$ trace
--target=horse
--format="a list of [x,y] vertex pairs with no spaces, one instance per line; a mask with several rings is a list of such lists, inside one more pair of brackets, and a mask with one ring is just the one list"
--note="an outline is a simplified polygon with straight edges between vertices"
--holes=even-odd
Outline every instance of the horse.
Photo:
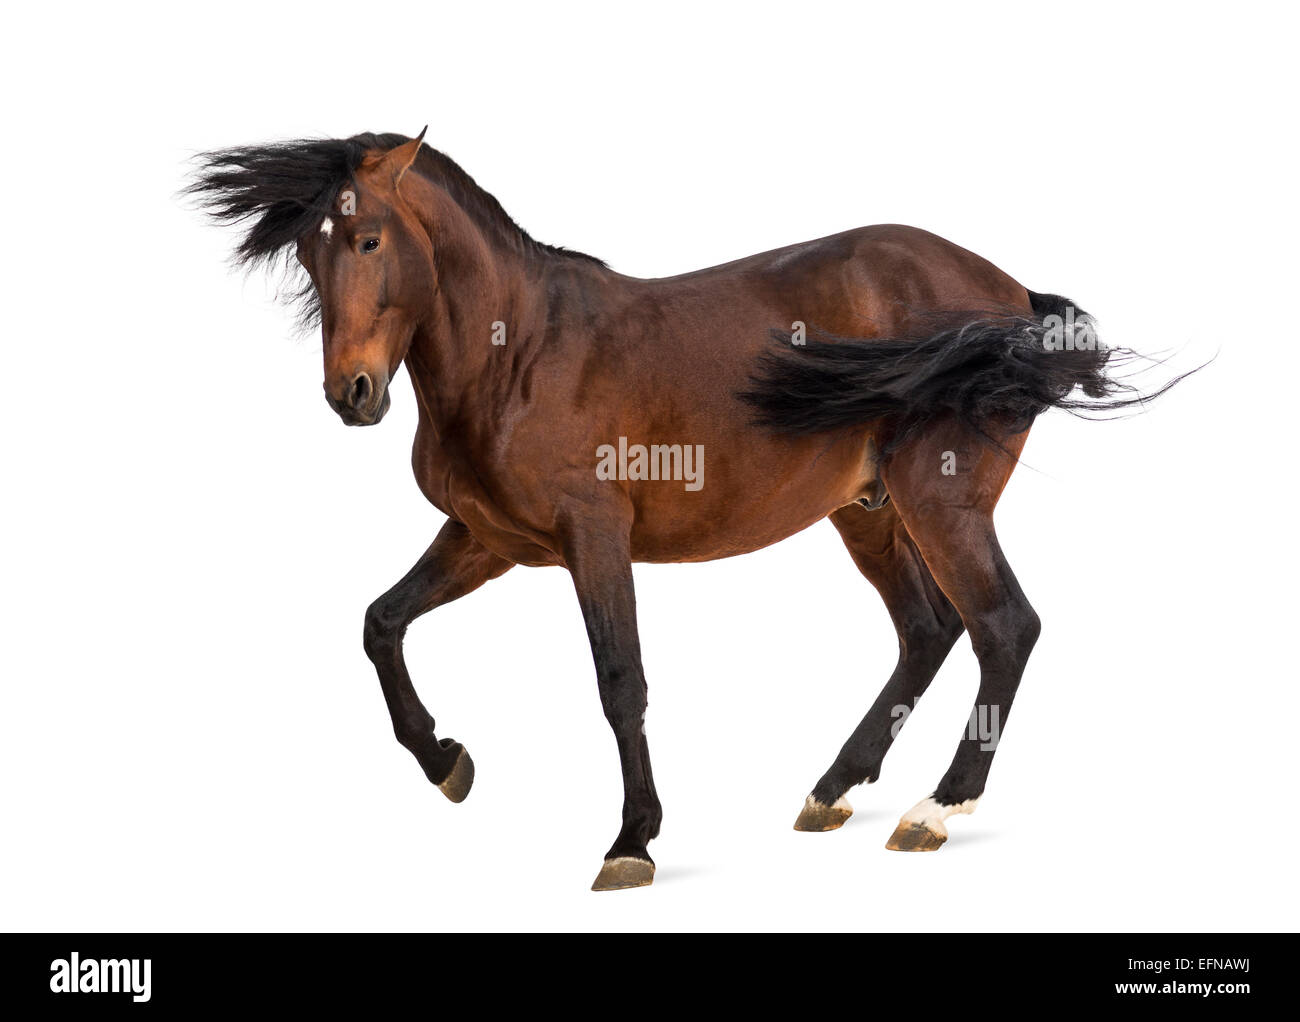
[[794,829],[818,833],[840,828],[852,813],[847,791],[877,779],[896,732],[897,708],[914,706],[963,632],[968,633],[981,671],[973,717],[996,726],[966,729],[949,767],[930,794],[902,816],[886,847],[931,852],[948,840],[947,818],[974,811],[1041,623],[998,545],[992,516],[1036,416],[1053,407],[1084,415],[1137,406],[1176,383],[1144,395],[1113,370],[1136,353],[1099,344],[1091,318],[1062,296],[1031,291],[989,261],[933,234],[900,224],[865,227],[668,278],[634,279],[585,254],[537,242],[451,158],[425,144],[420,135],[372,134],[235,147],[201,154],[187,189],[199,209],[242,231],[233,258],[246,268],[279,261],[298,274],[302,321],[322,329],[326,402],[351,427],[379,424],[391,404],[390,382],[404,363],[419,411],[411,461],[419,488],[447,520],[413,568],[366,609],[362,644],[375,668],[397,738],[446,797],[458,804],[472,789],[474,763],[462,743],[438,735],[403,661],[404,632],[422,614],[466,595],[517,566],[562,565],[570,573],[588,634],[602,707],[616,740],[624,790],[621,826],[591,889],[605,891],[649,885],[656,869],[648,848],[662,821],[644,726],[648,692],[639,646],[632,563],[702,561],[754,552],[829,517],[862,575],[878,590],[898,634],[899,659],[884,687],[805,800]]

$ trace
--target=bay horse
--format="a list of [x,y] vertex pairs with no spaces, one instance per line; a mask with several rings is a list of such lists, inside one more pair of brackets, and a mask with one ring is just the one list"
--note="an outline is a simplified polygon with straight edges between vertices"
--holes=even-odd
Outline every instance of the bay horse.
[[461,743],[435,735],[435,722],[416,694],[402,654],[404,632],[416,618],[521,565],[561,565],[570,571],[589,637],[602,707],[616,738],[624,788],[622,823],[592,889],[609,890],[649,885],[655,868],[647,848],[662,823],[644,728],[647,692],[639,645],[632,563],[701,561],[757,551],[829,517],[860,571],[878,590],[898,632],[898,663],[880,694],[808,796],[794,827],[802,831],[834,831],[851,815],[847,790],[878,779],[900,707],[912,708],[963,631],[969,632],[981,673],[974,712],[994,730],[967,728],[947,771],[929,796],[904,814],[886,847],[901,851],[934,851],[947,840],[946,818],[975,810],[1040,623],[998,545],[992,515],[1036,416],[1046,409],[1118,409],[1146,399],[1110,370],[1133,353],[1098,345],[1089,319],[1061,296],[1035,293],[981,257],[923,230],[895,225],[866,227],[665,279],[631,279],[590,256],[536,242],[449,157],[423,144],[424,131],[237,147],[203,154],[188,191],[217,220],[243,227],[235,261],[301,263],[303,316],[323,330],[325,399],[346,425],[376,425],[390,406],[390,380],[405,363],[419,410],[412,465],[419,487],[448,520],[409,572],[366,610],[363,645],[377,672],[397,739],[450,801],[462,802],[473,784],[474,764]]

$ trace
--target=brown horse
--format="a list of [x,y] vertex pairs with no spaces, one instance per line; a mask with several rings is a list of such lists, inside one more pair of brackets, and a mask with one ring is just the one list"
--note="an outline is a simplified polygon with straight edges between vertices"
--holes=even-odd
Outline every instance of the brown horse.
[[946,839],[945,818],[974,810],[1040,623],[998,546],[992,515],[1035,415],[1051,406],[1115,408],[1140,400],[1105,373],[1117,355],[1097,345],[1090,321],[1057,296],[1035,294],[971,251],[903,225],[864,228],[671,278],[646,280],[619,275],[594,258],[533,241],[451,159],[421,144],[422,136],[371,135],[230,149],[205,155],[192,190],[219,219],[246,227],[237,256],[250,264],[292,251],[309,276],[300,296],[323,329],[325,398],[348,425],[377,424],[389,406],[391,378],[406,363],[419,409],[412,464],[424,496],[449,519],[412,570],[367,610],[364,634],[399,740],[450,800],[463,801],[473,781],[473,763],[461,744],[435,736],[435,723],[413,688],[402,654],[403,632],[417,618],[519,565],[564,565],[572,575],[593,651],[600,697],[617,742],[624,783],[623,823],[592,889],[606,890],[650,884],[655,869],[646,847],[662,821],[643,724],[648,697],[638,642],[632,562],[704,561],[754,551],[829,516],[863,575],[879,590],[899,634],[899,661],[886,686],[810,794],[795,825],[801,831],[835,830],[850,816],[847,789],[878,778],[897,715],[923,693],[963,629],[968,631],[982,670],[976,709],[950,767],[932,794],[904,815],[887,847],[908,851],[937,849]]

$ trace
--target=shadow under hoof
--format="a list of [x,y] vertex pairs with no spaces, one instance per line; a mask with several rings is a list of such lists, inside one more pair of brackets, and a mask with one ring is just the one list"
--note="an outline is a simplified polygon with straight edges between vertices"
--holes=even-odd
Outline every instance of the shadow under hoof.
[[626,889],[650,885],[654,879],[655,867],[652,861],[631,857],[619,857],[605,860],[599,873],[592,886],[591,891],[605,891]]
[[947,839],[946,835],[942,836],[922,825],[913,823],[900,823],[886,845],[887,850],[914,852],[934,851],[940,848]]
[[466,798],[472,786],[475,774],[474,764],[468,752],[461,745],[450,771],[444,779],[437,782],[437,786],[452,803],[460,803]]
[[794,825],[794,830],[805,832],[826,832],[838,829],[853,815],[853,809],[843,796],[830,806],[819,802],[809,795],[801,812]]

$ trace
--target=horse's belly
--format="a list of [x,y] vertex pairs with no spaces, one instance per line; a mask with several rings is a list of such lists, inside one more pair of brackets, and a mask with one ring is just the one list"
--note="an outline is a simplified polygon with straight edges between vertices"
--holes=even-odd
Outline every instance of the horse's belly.
[[727,525],[705,517],[696,521],[674,522],[663,528],[652,522],[633,531],[633,560],[637,562],[668,563],[708,561],[749,553],[781,541],[810,526],[851,501],[829,506],[825,504],[797,516],[770,517],[759,523]]
[[706,459],[697,490],[691,491],[682,483],[666,480],[641,482],[633,491],[636,514],[632,537],[632,554],[635,561],[668,562],[712,560],[751,552],[788,538],[836,510],[865,497],[875,499],[879,482],[872,439],[860,431],[827,447],[824,440],[795,445],[755,443],[756,457],[739,464],[722,464],[711,479]]

